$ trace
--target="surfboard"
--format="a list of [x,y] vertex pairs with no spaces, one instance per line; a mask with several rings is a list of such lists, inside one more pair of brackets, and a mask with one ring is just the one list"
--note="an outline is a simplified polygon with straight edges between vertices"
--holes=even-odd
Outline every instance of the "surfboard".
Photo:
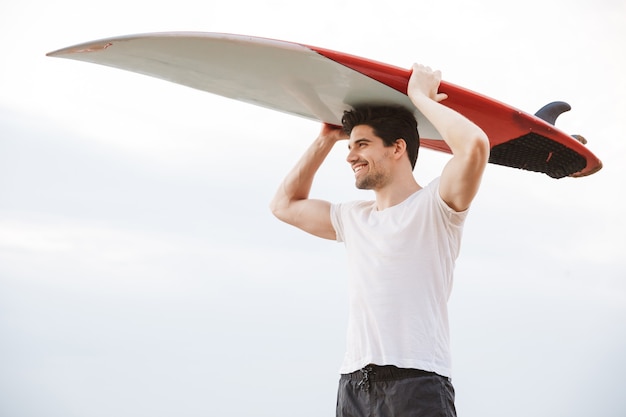
[[[104,65],[147,75],[244,102],[318,121],[339,125],[344,111],[360,104],[388,104],[405,106],[413,111],[417,119],[422,146],[444,152],[451,152],[438,132],[411,102],[406,93],[411,70],[356,56],[310,45],[265,38],[219,33],[173,32],[130,35],[87,42],[50,52],[47,56],[67,58]],[[554,126],[558,115],[571,109],[565,102],[550,103],[533,115],[499,101],[443,80],[439,90],[449,96],[442,103],[466,116],[485,131],[491,142],[490,163],[543,173],[555,178],[588,176],[601,169],[602,163],[584,144],[584,138],[567,134]]]

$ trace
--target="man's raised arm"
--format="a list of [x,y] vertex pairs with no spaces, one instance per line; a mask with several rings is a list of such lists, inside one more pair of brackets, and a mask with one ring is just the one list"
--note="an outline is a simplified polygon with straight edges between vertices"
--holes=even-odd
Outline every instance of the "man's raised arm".
[[479,127],[457,112],[439,103],[448,96],[437,92],[441,79],[441,73],[424,66],[415,64],[413,70],[409,84],[408,94],[412,101],[424,116],[433,124],[452,151],[453,157],[447,164],[442,172],[439,189],[442,198],[453,210],[462,211],[469,207],[478,190],[483,173],[489,157],[489,142],[487,136]]
[[322,200],[309,199],[309,195],[314,177],[322,163],[325,159],[336,142],[342,139],[347,139],[347,136],[340,127],[324,124],[319,135],[294,167],[285,178],[279,187],[270,205],[271,212],[279,219],[316,236],[327,239],[336,239],[336,234],[330,219],[330,203]]

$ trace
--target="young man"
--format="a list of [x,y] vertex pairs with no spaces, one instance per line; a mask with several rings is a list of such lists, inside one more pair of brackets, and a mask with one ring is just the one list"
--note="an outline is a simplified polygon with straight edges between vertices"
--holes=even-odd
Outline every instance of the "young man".
[[[415,118],[409,110],[391,107],[363,107],[344,114],[343,129],[324,124],[318,137],[281,184],[271,204],[272,212],[281,220],[319,237],[345,242],[351,271],[348,283],[350,304],[346,354],[341,370],[337,407],[337,417],[404,417],[455,416],[454,391],[450,381],[451,373],[447,305],[452,286],[454,264],[458,255],[464,221],[470,204],[477,192],[489,154],[489,142],[484,132],[465,117],[439,103],[448,96],[438,93],[442,73],[415,63],[408,87],[408,97],[439,132],[452,151],[452,156],[439,177],[425,187],[418,184],[413,174],[419,143]],[[335,143],[348,138],[348,163],[353,167],[357,188],[374,190],[375,201],[335,204],[308,197],[315,174]]]

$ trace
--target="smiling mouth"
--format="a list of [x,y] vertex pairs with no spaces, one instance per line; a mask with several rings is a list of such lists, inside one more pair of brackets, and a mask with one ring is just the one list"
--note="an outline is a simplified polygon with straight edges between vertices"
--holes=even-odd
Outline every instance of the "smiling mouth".
[[356,164],[353,166],[353,170],[355,174],[357,173],[366,167],[367,164],[363,163],[358,163],[360,164]]

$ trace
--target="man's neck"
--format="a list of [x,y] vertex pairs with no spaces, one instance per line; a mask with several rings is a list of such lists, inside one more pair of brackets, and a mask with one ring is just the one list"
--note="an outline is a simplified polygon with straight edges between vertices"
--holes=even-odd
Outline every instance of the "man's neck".
[[410,196],[422,188],[415,180],[411,174],[411,177],[401,181],[395,181],[391,184],[379,190],[374,190],[376,195],[376,207],[378,211],[381,211],[394,206],[403,202]]

